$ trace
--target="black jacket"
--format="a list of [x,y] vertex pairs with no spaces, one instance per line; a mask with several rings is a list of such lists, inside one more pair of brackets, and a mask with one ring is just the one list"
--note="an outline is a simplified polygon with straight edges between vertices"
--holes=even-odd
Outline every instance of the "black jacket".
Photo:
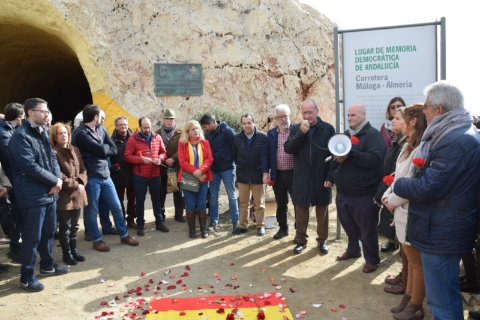
[[334,127],[317,117],[316,129],[312,136],[308,132],[304,134],[300,129],[300,124],[294,125],[284,146],[285,152],[289,153],[294,155],[295,163],[292,193],[292,202],[297,205],[304,207],[315,206],[326,206],[331,203],[332,197],[331,188],[325,188],[324,183],[327,177],[331,161],[325,164],[325,159],[331,155],[328,149],[328,142],[335,133]]
[[[327,180],[333,182],[337,187],[337,192],[348,197],[355,197],[372,196],[376,193],[379,182],[383,179],[383,162],[386,152],[386,146],[380,132],[367,123],[358,134],[354,135],[359,139],[359,144],[353,146],[345,161],[341,163],[333,162],[330,169],[329,176]],[[350,137],[348,129],[346,135]]]
[[87,170],[87,174],[89,178],[108,178],[110,175],[108,164],[107,157],[117,155],[117,148],[115,144],[103,128],[99,128],[96,130],[98,137],[95,136],[90,128],[87,128],[82,121],[79,126],[74,130],[75,134],[71,140],[75,140],[75,144],[80,150],[84,164]]
[[10,123],[5,121],[4,119],[0,119],[0,162],[2,167],[12,184],[13,182],[13,176],[11,167],[10,162],[10,152],[8,146],[10,140],[12,136],[15,129]]
[[[124,158],[124,153],[126,145],[126,142],[116,138],[117,130],[115,129],[112,134],[111,138],[115,143],[117,147],[117,154],[110,156],[110,161],[111,165],[110,170],[111,179],[116,187],[130,188],[133,187],[133,170],[132,165],[126,162]],[[127,137],[130,138],[132,134],[132,132],[129,128],[127,132]]]
[[396,168],[396,163],[401,150],[406,140],[406,136],[401,135],[393,141],[390,149],[387,153],[384,160],[384,173],[382,179],[378,185],[376,194],[374,195],[374,199],[379,203],[381,203],[383,194],[388,189],[387,185],[383,181],[383,177],[390,175],[395,172]]
[[262,168],[262,151],[266,144],[267,140],[267,136],[265,133],[254,128],[254,133],[249,147],[247,140],[248,139],[243,130],[240,133],[236,134],[233,140],[232,150],[233,158],[236,164],[236,177],[238,182],[248,184],[263,184],[262,177],[263,177]]
[[62,177],[57,159],[51,148],[45,128],[44,126],[42,134],[36,126],[26,120],[22,120],[22,125],[15,130],[9,144],[11,169],[13,173],[15,198],[18,199],[17,203],[20,208],[25,208],[49,204],[55,202],[58,198],[58,194],[54,195],[49,194],[51,188],[57,184]]
[[235,135],[235,131],[229,127],[227,123],[223,122],[218,122],[219,126],[213,133],[205,132],[205,139],[209,141],[212,154],[214,160],[210,170],[219,173],[225,171],[234,169],[234,161],[232,153],[232,148],[233,140]]

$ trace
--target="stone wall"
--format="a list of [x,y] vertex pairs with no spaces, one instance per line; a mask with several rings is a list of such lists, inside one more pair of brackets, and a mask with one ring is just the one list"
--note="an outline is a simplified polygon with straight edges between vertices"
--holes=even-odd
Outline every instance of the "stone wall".
[[[226,109],[238,115],[249,111],[256,117],[258,126],[265,129],[271,125],[274,106],[283,102],[292,108],[292,120],[300,119],[299,104],[305,97],[318,100],[321,117],[330,123],[335,124],[334,60],[333,51],[333,23],[310,7],[293,0],[244,0],[240,1],[218,0],[147,0],[143,1],[127,0],[99,1],[87,0],[22,0],[22,6],[25,11],[31,10],[27,3],[32,1],[32,8],[36,8],[37,24],[44,24],[44,30],[51,28],[58,34],[67,29],[82,37],[82,44],[67,42],[78,57],[90,85],[94,103],[107,105],[107,121],[126,112],[133,119],[146,115],[152,117],[156,123],[165,108],[173,108],[177,114],[177,122],[181,124],[195,114],[216,108]],[[203,64],[204,92],[203,96],[156,97],[154,91],[153,63],[199,63]],[[41,14],[42,7],[48,8],[47,17]],[[14,0],[4,0],[14,5]]]

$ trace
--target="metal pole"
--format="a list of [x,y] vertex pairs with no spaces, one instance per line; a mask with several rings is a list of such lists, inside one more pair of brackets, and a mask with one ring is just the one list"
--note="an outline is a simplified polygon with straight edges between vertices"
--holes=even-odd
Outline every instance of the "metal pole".
[[[338,39],[339,35],[337,26],[334,29],[334,45],[335,67],[335,96],[336,118],[336,133],[340,133],[340,129],[341,123],[340,119],[341,115],[340,108],[340,74],[339,51],[339,43]],[[338,208],[337,211],[337,233],[336,240],[341,239],[341,224],[338,215]]]
[[440,53],[441,73],[441,80],[446,80],[446,18],[442,16],[441,21],[441,34]]

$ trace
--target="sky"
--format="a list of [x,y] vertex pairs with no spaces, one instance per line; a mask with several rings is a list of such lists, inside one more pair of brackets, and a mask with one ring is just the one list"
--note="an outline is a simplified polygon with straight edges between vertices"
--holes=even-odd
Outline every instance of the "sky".
[[339,30],[345,30],[414,24],[439,21],[442,17],[446,17],[446,43],[447,51],[446,55],[447,63],[446,79],[460,88],[465,98],[465,107],[471,111],[473,115],[480,115],[480,103],[476,102],[474,95],[476,90],[480,90],[480,81],[475,77],[480,74],[480,51],[479,36],[475,33],[480,27],[476,25],[478,17],[478,9],[474,8],[476,1],[456,0],[439,0],[435,1],[427,0],[378,1],[372,0],[328,0],[298,0],[309,5],[338,25]]

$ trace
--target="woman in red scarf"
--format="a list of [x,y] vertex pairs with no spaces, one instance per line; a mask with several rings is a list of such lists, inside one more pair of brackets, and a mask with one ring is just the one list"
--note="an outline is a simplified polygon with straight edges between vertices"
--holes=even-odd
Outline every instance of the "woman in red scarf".
[[181,184],[184,172],[192,174],[199,179],[200,186],[198,192],[190,191],[183,189],[186,209],[186,213],[189,230],[189,234],[191,238],[196,238],[195,223],[195,210],[198,210],[199,218],[200,230],[203,238],[209,237],[206,226],[207,217],[206,216],[206,204],[208,188],[208,182],[212,180],[211,166],[213,162],[213,159],[209,142],[205,140],[199,123],[194,120],[190,120],[185,125],[179,140],[178,149],[178,158],[180,166],[180,170],[178,176],[178,182]]

